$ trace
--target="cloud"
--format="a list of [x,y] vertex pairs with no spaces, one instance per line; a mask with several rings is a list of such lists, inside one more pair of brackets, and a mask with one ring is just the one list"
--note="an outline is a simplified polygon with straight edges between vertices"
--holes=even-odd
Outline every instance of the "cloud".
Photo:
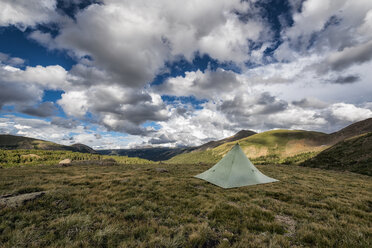
[[334,82],[334,83],[339,84],[351,84],[356,82],[360,80],[360,77],[357,75],[350,75],[343,77],[344,76],[339,76]]
[[11,66],[16,66],[23,65],[25,61],[23,59],[16,57],[12,57],[7,54],[3,53],[0,52],[0,62],[6,64],[10,65]]
[[204,73],[199,70],[189,72],[185,72],[185,76],[180,76],[167,79],[163,84],[153,87],[154,89],[162,94],[178,96],[194,96],[200,98],[210,98],[223,92],[228,92],[233,90],[241,86],[243,82],[240,82],[236,73],[219,68],[215,71],[207,70]]
[[61,117],[55,117],[51,119],[51,124],[59,127],[68,129],[72,129],[76,128],[79,124],[80,123],[76,120],[63,118]]
[[302,3],[301,11],[297,11],[298,7],[293,6],[294,13],[293,18],[294,24],[285,28],[282,32],[282,36],[283,42],[275,52],[275,57],[281,61],[291,61],[295,60],[300,56],[316,53],[321,54],[332,52],[341,51],[347,47],[353,47],[363,43],[371,39],[370,24],[372,2],[364,0],[341,0],[337,1],[329,0],[308,0]]
[[35,107],[28,107],[21,109],[21,112],[30,115],[40,117],[48,117],[53,115],[57,110],[57,109],[53,102],[44,102],[39,105]]
[[330,114],[335,118],[339,120],[345,120],[350,122],[354,122],[366,119],[372,117],[372,111],[368,109],[358,107],[352,104],[340,103],[336,103],[338,104],[333,104],[330,108]]
[[309,108],[322,109],[328,106],[328,104],[327,103],[320,100],[316,98],[304,98],[298,101],[292,101],[292,103],[293,105],[298,106],[304,108]]
[[25,1],[21,0],[2,0],[0,3],[0,26],[14,25],[21,29],[21,30],[25,30],[27,26],[35,26],[42,23],[47,23],[53,20],[57,14],[55,11],[57,2],[54,0],[45,0],[41,1],[37,0],[29,0]]
[[[67,71],[60,66],[45,66],[27,67],[23,70],[5,63],[3,61],[12,63],[16,58],[12,58],[6,55],[7,56],[2,56],[2,62],[0,64],[0,107],[7,105],[16,105],[17,109],[23,110],[29,113],[35,114],[39,116],[45,116],[34,107],[29,107],[39,103],[42,99],[43,93],[45,89],[59,89],[65,87],[69,84],[66,80],[67,75]],[[52,111],[51,106],[46,103],[46,104],[40,106],[40,111],[44,111],[49,114]]]
[[48,66],[44,67],[39,65],[34,67],[28,66],[24,69],[20,69],[9,65],[4,65],[0,64],[1,81],[11,83],[9,84],[20,83],[24,83],[35,86],[50,89],[56,89],[66,87],[68,83],[66,79],[68,72],[62,67],[58,65]]
[[[181,56],[191,61],[195,54],[208,54],[213,58],[223,62],[231,61],[240,64],[254,57],[247,40],[261,41],[268,37],[265,20],[258,15],[259,11],[257,6],[246,1],[234,0],[230,1],[220,0],[206,0],[201,3],[195,0],[185,2],[180,0],[173,1],[161,0],[154,2],[142,1],[123,1],[109,0],[102,4],[93,4],[78,12],[75,17],[76,21],[67,21],[60,23],[61,27],[57,36],[53,39],[51,34],[36,30],[29,36],[50,49],[59,49],[66,50],[76,58],[81,59],[89,56],[95,67],[107,73],[116,83],[129,87],[140,88],[153,80],[156,75],[163,70],[167,62],[177,61]],[[240,17],[242,13],[249,14],[253,17],[243,21]],[[263,54],[259,53],[257,60],[261,58]]]
[[241,94],[237,95],[231,100],[226,100],[219,106],[219,110],[227,115],[230,119],[243,120],[248,118],[252,116],[267,115],[282,111],[286,109],[288,105],[285,101],[278,99],[266,92],[259,94],[250,94],[252,95],[245,94]]
[[97,121],[110,130],[140,135],[149,131],[139,126],[147,121],[162,121],[168,119],[167,110],[159,95],[136,91],[118,86],[95,85],[89,88],[85,88],[78,90],[67,91],[63,94],[61,99],[57,102],[63,109],[67,115],[82,119],[89,113],[96,117]]
[[72,116],[83,118],[87,112],[88,110],[88,100],[86,95],[84,91],[68,91],[70,92],[63,93],[61,99],[56,102],[62,107],[64,111],[67,115]]
[[169,135],[161,134],[159,137],[155,138],[151,138],[148,142],[148,143],[156,145],[163,144],[167,144],[167,145],[177,142],[177,140],[170,137],[167,136]]
[[351,47],[347,47],[341,51],[336,52],[332,54],[326,59],[326,63],[328,64],[329,68],[330,69],[339,71],[349,67],[355,64],[360,64],[368,61],[372,59],[372,41],[369,41],[369,42]]
[[[13,83],[4,82],[0,77],[0,108],[6,105],[16,104],[21,105],[30,105],[34,104],[41,99],[43,91],[39,88],[29,84],[19,83]],[[0,73],[1,76],[1,70]]]

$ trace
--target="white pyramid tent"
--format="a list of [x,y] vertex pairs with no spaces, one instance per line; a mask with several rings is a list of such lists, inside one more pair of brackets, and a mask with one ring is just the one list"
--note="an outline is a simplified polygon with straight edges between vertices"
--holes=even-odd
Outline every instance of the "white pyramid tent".
[[246,156],[237,143],[218,163],[206,171],[196,176],[195,177],[209,182],[223,188],[230,188],[274,182],[279,181],[264,175],[256,168]]

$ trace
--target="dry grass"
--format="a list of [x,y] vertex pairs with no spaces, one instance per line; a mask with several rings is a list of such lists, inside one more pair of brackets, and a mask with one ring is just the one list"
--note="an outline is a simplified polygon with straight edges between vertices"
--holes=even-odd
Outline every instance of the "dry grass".
[[[8,207],[0,208],[0,247],[195,247],[372,247],[372,241],[372,182],[371,177],[345,172],[337,172],[294,166],[258,166],[259,169],[269,176],[279,179],[278,183],[266,184],[227,190],[219,188],[192,176],[205,170],[211,165],[138,165],[96,166],[83,165],[63,168],[46,166],[20,167],[0,169],[0,195],[29,193],[39,191],[48,191],[44,196],[16,208]],[[168,172],[155,171],[155,166],[165,168]]]

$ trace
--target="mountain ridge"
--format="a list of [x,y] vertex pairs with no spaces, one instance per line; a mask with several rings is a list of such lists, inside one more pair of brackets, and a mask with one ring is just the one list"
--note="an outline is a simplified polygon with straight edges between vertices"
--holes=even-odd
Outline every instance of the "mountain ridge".
[[223,139],[214,141],[210,141],[206,143],[199,146],[178,148],[161,147],[145,148],[121,149],[111,149],[97,150],[98,153],[102,155],[116,155],[132,157],[138,157],[155,161],[161,161],[171,159],[171,158],[180,154],[188,153],[194,151],[204,151],[213,148],[217,147],[225,142],[234,141],[242,138],[247,137],[256,133],[250,130],[242,130],[234,135]]
[[0,134],[0,149],[7,150],[23,149],[28,150],[32,149],[41,150],[61,150],[94,154],[96,151],[90,147],[86,145],[77,143],[70,146],[63,145],[59,144],[49,141],[27,137],[14,135],[4,134]]

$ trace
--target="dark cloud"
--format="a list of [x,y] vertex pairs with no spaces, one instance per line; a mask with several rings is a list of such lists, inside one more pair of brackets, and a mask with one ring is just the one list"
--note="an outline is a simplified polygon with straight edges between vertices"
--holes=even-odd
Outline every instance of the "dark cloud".
[[360,77],[357,75],[349,75],[344,77],[342,76],[338,77],[334,82],[336,84],[349,84],[354,83],[360,80]]
[[148,134],[153,132],[153,130],[149,130],[142,127],[138,125],[124,119],[120,119],[120,116],[117,116],[113,115],[115,116],[110,116],[110,120],[108,122],[107,120],[107,116],[105,120],[102,120],[102,125],[106,127],[109,131],[114,131],[127,133],[132,135],[147,136]]
[[224,90],[230,90],[237,87],[241,84],[237,79],[237,74],[232,71],[227,71],[220,68],[219,68],[215,71],[211,71],[209,70],[205,72],[204,77],[198,78],[195,79],[193,83],[193,87],[198,87],[204,90],[207,89],[209,90],[213,88],[213,90],[219,91]]
[[177,142],[177,140],[169,138],[169,137],[163,134],[159,136],[160,137],[150,139],[149,142],[151,144],[162,144],[173,143]]
[[54,114],[57,110],[57,109],[53,102],[44,102],[39,105],[35,107],[30,107],[24,108],[20,110],[21,112],[30,115],[40,117],[48,117],[54,115]]
[[41,95],[43,91],[39,89],[39,88],[31,84],[16,83],[8,82],[2,82],[1,79],[1,70],[0,73],[0,108],[5,105],[9,104],[30,105],[35,103],[39,100]]
[[107,91],[103,88],[94,92],[90,98],[95,100],[92,104],[92,109],[97,112],[107,112],[120,114],[122,111],[120,110],[123,105],[134,105],[141,104],[139,105],[151,103],[152,99],[150,95],[146,93],[132,91],[128,90],[125,94],[123,94],[118,97],[114,94],[117,92]]
[[298,101],[293,101],[292,104],[296,106],[298,106],[302,108],[307,108],[322,109],[327,107],[328,105],[328,104],[315,98],[305,98]]
[[148,120],[157,121],[164,121],[168,119],[167,115],[161,112],[162,108],[162,106],[141,104],[141,105],[134,106],[127,109],[122,112],[123,117],[124,117],[134,123],[137,124],[143,123],[143,122]]
[[269,93],[265,92],[260,97],[257,102],[258,105],[264,106],[264,108],[260,111],[256,113],[265,115],[282,111],[286,109],[288,105],[288,103],[282,100],[275,99],[277,98],[275,97],[270,95]]
[[[161,37],[155,34],[156,26],[151,27],[153,32],[148,29],[149,22],[139,18],[127,22],[129,18],[135,18],[135,13],[124,7],[108,10],[105,5],[97,5],[92,5],[76,15],[76,22],[63,26],[55,40],[59,47],[64,49],[68,49],[78,57],[90,56],[95,66],[108,72],[107,74],[116,82],[122,85],[135,88],[141,87],[153,79],[155,75],[163,66],[165,61],[168,57],[169,50],[167,45],[163,43]],[[94,39],[88,38],[94,34]],[[135,29],[132,25],[136,25]]]
[[277,98],[270,95],[270,94],[266,92],[261,94],[261,95],[257,97],[252,99],[251,96],[242,95],[236,96],[231,100],[224,101],[218,109],[230,116],[237,118],[243,118],[248,117],[254,115],[267,115],[285,110],[289,104],[282,100],[278,100]]
[[178,107],[176,110],[176,111],[179,115],[183,115],[187,113],[187,109],[182,107]]
[[360,64],[368,61],[372,59],[372,41],[370,41],[366,43],[344,48],[342,51],[337,52],[333,54],[327,58],[326,62],[329,66],[329,68],[333,70],[340,71],[349,67],[355,64]]
[[62,118],[60,117],[54,117],[51,122],[52,125],[56,125],[56,126],[68,129],[72,129],[77,127],[79,124],[79,122],[75,120]]

